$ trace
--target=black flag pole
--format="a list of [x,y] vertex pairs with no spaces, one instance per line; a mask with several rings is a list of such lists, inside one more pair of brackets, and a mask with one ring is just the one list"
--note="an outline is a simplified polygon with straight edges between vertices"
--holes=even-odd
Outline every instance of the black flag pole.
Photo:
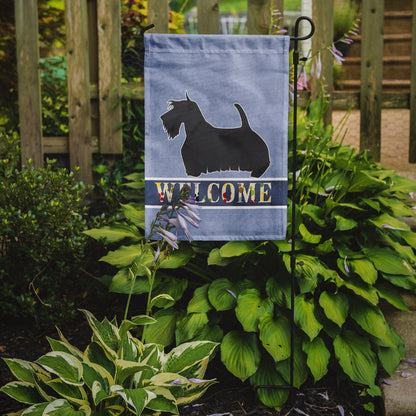
[[[290,401],[294,403],[294,344],[295,332],[294,313],[295,303],[295,275],[296,263],[295,242],[296,202],[295,204],[296,188],[297,147],[297,118],[298,72],[299,61],[303,59],[299,57],[299,41],[310,39],[313,35],[315,31],[315,25],[312,19],[306,16],[301,16],[296,20],[294,32],[294,36],[289,39],[294,42],[293,56],[294,76],[293,120],[293,132],[292,155],[292,192],[291,231],[291,312],[291,332],[290,336],[291,340],[290,351],[290,379],[288,385],[260,385],[255,388],[258,389],[262,388],[269,389],[291,389],[291,394]],[[311,27],[310,33],[301,37],[299,35],[299,27],[302,20],[308,21]]]

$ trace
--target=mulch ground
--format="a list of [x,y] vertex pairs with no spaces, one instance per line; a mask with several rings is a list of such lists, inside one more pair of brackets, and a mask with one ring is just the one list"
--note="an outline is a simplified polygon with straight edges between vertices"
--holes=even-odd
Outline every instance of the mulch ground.
[[[372,414],[365,411],[363,405],[369,400],[362,394],[362,387],[353,383],[345,383],[338,385],[334,377],[328,377],[316,384],[306,384],[301,391],[295,391],[293,395],[293,402],[286,405],[280,412],[266,407],[259,402],[249,385],[241,382],[228,374],[217,358],[208,366],[207,378],[216,378],[220,382],[209,389],[207,393],[196,402],[191,405],[182,407],[180,411],[181,416],[272,416],[283,415],[287,416],[304,415],[314,416],[331,415],[359,416]],[[37,330],[31,321],[10,321],[0,323],[0,356],[19,358],[33,361],[50,350],[46,337],[58,338],[54,329],[45,330]],[[68,328],[61,328],[68,340],[82,349],[89,343],[91,332],[87,324],[82,319]],[[4,394],[0,392],[0,409],[2,415],[25,408],[15,401]],[[0,382],[1,386],[14,379],[2,359],[0,365]],[[381,415],[382,411],[376,408],[375,415]]]

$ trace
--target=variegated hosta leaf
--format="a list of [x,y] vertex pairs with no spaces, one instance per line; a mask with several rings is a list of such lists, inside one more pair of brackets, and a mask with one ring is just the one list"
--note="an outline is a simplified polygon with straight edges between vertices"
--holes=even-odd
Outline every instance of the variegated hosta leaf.
[[[216,380],[202,380],[193,378],[189,379],[178,374],[165,372],[163,373],[159,373],[152,377],[148,384],[168,388],[175,398],[177,405],[183,405],[188,404],[198,399],[212,384],[216,383]],[[149,388],[147,385],[145,389]]]
[[315,382],[319,380],[324,376],[325,376],[328,370],[328,365],[330,357],[330,353],[326,347],[324,342],[321,338],[317,337],[312,341],[304,341],[302,347],[303,351],[307,354],[307,364],[315,380]]
[[[250,383],[255,389],[259,386],[282,386],[286,385],[286,382],[276,370],[273,361],[263,356],[259,367],[255,374],[250,377]],[[286,402],[289,396],[289,390],[276,388],[260,388],[256,390],[259,398],[264,405],[279,410],[282,405]]]
[[259,337],[262,342],[263,346],[266,350],[273,358],[276,361],[280,361],[284,360],[290,356],[290,324],[286,317],[282,316],[276,317],[275,319],[271,313],[267,313],[260,318],[259,331],[260,329]]
[[260,293],[257,289],[247,289],[238,295],[237,306],[235,309],[236,316],[246,332],[257,332],[258,330],[259,320],[263,314],[273,311],[273,303],[269,298],[263,299],[261,298]]
[[63,399],[58,399],[48,404],[44,410],[42,416],[91,416],[91,408],[86,405],[81,407],[77,410],[67,401]]
[[106,318],[100,323],[89,311],[83,310],[82,311],[86,316],[90,326],[92,328],[94,335],[102,346],[110,353],[112,357],[117,358],[116,352],[120,345],[120,339],[119,332],[118,328],[114,325]]
[[34,383],[35,379],[34,375],[35,373],[42,374],[48,376],[49,374],[40,366],[34,363],[27,361],[19,359],[3,358],[12,373],[18,380],[30,383]]
[[[162,369],[162,362],[164,357],[163,346],[158,344],[145,344],[144,347],[143,353],[140,359],[140,362],[158,370]],[[149,380],[156,372],[153,370],[145,370],[138,373],[134,375],[134,383],[135,387],[142,387],[145,380]]]
[[179,414],[175,398],[173,394],[166,388],[158,386],[146,386],[146,390],[153,393],[157,396],[147,404],[146,408],[159,412],[167,412],[175,414]]
[[210,341],[195,341],[193,342],[185,343],[178,346],[171,350],[165,357],[163,365],[163,371],[180,374],[188,378],[192,378],[203,379],[209,359],[214,352],[218,344]]
[[140,415],[149,402],[155,398],[156,398],[156,394],[143,388],[129,389],[125,389],[119,385],[113,385],[111,388],[111,392],[118,395],[122,397],[126,404],[135,411],[137,415]]
[[154,371],[152,367],[141,362],[137,362],[118,359],[117,361],[116,359],[117,378],[116,382],[122,385],[126,378],[137,373],[146,370]]
[[122,337],[121,344],[118,354],[119,358],[130,361],[140,361],[140,358],[144,350],[144,346],[142,342],[133,336],[128,332],[126,336]]
[[16,400],[28,404],[33,404],[45,402],[43,398],[39,393],[34,384],[28,382],[20,381],[14,381],[7,384],[0,389],[1,391],[10,396]]
[[65,340],[66,341],[59,340],[55,340],[51,338],[47,337],[47,339],[53,351],[58,351],[65,352],[74,356],[78,358],[78,359],[82,359],[83,353],[77,348]]
[[64,382],[58,378],[47,382],[47,385],[57,392],[59,396],[61,396],[66,399],[71,403],[79,405],[83,405],[88,404],[88,397],[86,392],[84,388],[79,386],[75,386]]
[[260,362],[261,354],[258,344],[257,335],[253,333],[248,333],[241,331],[232,331],[226,334],[221,344],[221,359],[228,370],[234,375],[244,381],[256,372]]
[[100,344],[96,342],[92,342],[88,346],[84,352],[84,358],[83,356],[84,361],[97,364],[102,367],[114,378],[116,369],[115,368],[115,362],[108,354]]
[[83,384],[82,379],[83,370],[81,362],[77,358],[70,354],[65,352],[57,351],[52,351],[41,357],[35,362],[41,365],[44,369],[58,376],[64,381],[69,384],[81,386]]
[[89,362],[83,362],[83,378],[87,386],[91,389],[93,396],[94,404],[96,405],[102,400],[110,395],[110,387],[115,383],[113,378],[108,372],[105,368],[97,364]]
[[100,414],[100,416],[121,416],[124,412],[125,411],[125,407],[117,405],[111,405],[105,407]]
[[375,384],[375,379],[377,371],[377,362],[375,354],[371,349],[370,342],[366,338],[361,336],[350,330],[345,330],[342,334],[337,336],[334,341],[334,348],[336,357],[338,360],[345,373],[355,382],[371,386]]
[[17,416],[23,415],[21,416],[42,416],[44,411],[49,404],[49,402],[47,402],[43,403],[35,404],[26,409],[21,413],[14,413],[9,415],[12,416],[14,415]]

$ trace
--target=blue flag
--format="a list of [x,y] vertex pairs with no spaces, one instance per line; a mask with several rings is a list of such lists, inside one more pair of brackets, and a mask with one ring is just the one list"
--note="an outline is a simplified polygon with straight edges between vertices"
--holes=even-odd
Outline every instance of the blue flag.
[[[198,229],[191,231],[194,240],[276,240],[286,238],[287,206],[287,149],[289,94],[289,36],[207,35],[176,35],[145,33],[145,194],[146,236],[160,207],[171,203],[185,184],[191,187],[191,195],[197,199],[201,221]],[[177,238],[186,239],[179,229]]]

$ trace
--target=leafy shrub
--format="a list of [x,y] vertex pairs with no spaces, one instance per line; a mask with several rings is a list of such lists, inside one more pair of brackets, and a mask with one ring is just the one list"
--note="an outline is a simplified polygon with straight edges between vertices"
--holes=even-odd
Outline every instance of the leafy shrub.
[[[407,203],[406,192],[416,191],[416,183],[373,163],[367,153],[356,154],[354,149],[331,140],[334,135],[333,127],[324,127],[322,115],[326,104],[320,99],[311,104],[298,125],[297,174],[296,213],[296,231],[294,386],[299,387],[310,377],[317,381],[330,370],[370,387],[373,393],[379,391],[375,384],[376,373],[381,366],[392,375],[405,352],[403,342],[393,328],[387,324],[380,309],[380,300],[386,301],[400,310],[407,310],[400,293],[416,289],[415,256],[416,236],[398,217],[415,215]],[[242,380],[248,380],[254,386],[289,383],[291,274],[290,263],[291,242],[287,239],[282,241],[183,244],[160,268],[181,267],[194,275],[190,280],[167,275],[159,276],[160,290],[173,298],[174,302],[164,303],[153,315],[158,321],[144,332],[146,342],[156,342],[165,345],[203,339],[221,342],[221,359],[229,371]],[[127,271],[142,235],[143,215],[140,206],[131,203],[121,206],[125,220],[100,231],[110,243],[118,243],[102,260],[120,268],[116,276],[103,278],[113,292],[125,293],[130,286]],[[278,408],[287,400],[287,390],[258,389],[259,398],[268,406]],[[196,285],[197,277],[202,277],[185,309],[177,303],[183,296],[188,284]],[[147,289],[146,277],[138,275],[134,294],[144,293]],[[291,229],[291,210],[289,206],[288,235]],[[130,177],[134,182],[141,183],[139,177]]]
[[[23,317],[36,316],[42,311],[44,317],[52,318],[58,314],[68,317],[65,297],[60,297],[70,278],[75,279],[75,272],[82,259],[85,237],[82,232],[86,227],[86,222],[83,216],[82,199],[87,190],[85,186],[76,180],[76,174],[62,169],[55,170],[52,161],[48,161],[46,167],[41,169],[34,169],[29,166],[18,171],[9,157],[0,157],[0,279],[0,315],[5,316]],[[41,301],[50,308],[39,308]]]
[[163,346],[155,344],[144,344],[138,339],[132,336],[129,331],[139,325],[149,325],[154,323],[154,319],[143,315],[122,322],[120,326],[106,318],[100,322],[89,311],[84,311],[93,333],[92,341],[83,352],[69,343],[61,333],[59,340],[48,339],[52,351],[33,362],[16,359],[4,359],[17,380],[9,383],[1,388],[3,392],[23,403],[31,405],[24,413],[28,415],[51,414],[69,414],[91,416],[115,416],[130,413],[138,415],[152,415],[160,411],[179,414],[177,406],[187,404],[195,400],[207,390],[216,380],[203,380],[209,359],[216,349],[217,344],[207,341],[187,343],[176,347],[166,354],[163,350]]

